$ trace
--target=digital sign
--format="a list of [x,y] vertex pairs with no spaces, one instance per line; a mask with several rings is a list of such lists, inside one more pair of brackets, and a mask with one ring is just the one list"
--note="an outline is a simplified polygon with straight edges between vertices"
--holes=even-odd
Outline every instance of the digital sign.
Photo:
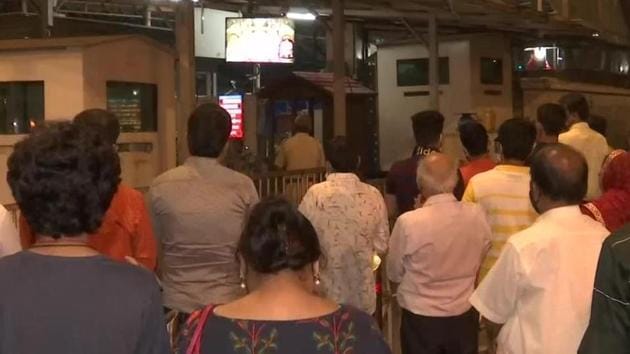
[[243,110],[243,99],[241,95],[231,95],[227,96],[219,96],[219,105],[227,111],[230,115],[232,123],[232,130],[230,136],[231,139],[235,139],[239,140],[244,138]]

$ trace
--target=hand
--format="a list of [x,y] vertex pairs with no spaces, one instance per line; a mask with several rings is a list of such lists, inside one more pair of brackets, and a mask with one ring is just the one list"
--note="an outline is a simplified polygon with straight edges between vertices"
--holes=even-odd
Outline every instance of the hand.
[[126,262],[132,265],[145,268],[142,264],[141,264],[134,258],[130,256],[125,256],[125,258]]

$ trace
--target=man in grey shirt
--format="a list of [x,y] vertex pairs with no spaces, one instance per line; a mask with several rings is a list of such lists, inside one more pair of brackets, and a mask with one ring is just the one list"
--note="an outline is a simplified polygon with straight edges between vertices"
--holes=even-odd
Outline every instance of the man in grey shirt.
[[246,176],[222,166],[217,160],[228,141],[231,129],[231,118],[225,110],[216,104],[206,104],[197,108],[191,115],[188,122],[188,143],[191,156],[184,164],[163,174],[155,179],[150,191],[151,206],[156,232],[160,247],[159,264],[164,290],[164,306],[188,314],[209,304],[219,304],[233,301],[244,294],[239,282],[239,266],[236,254],[236,248],[248,211],[259,199],[252,180]]

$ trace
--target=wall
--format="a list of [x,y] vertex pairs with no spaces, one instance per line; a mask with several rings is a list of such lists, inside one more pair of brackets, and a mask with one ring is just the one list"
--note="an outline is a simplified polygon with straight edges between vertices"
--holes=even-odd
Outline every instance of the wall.
[[226,18],[231,17],[241,17],[237,12],[232,12],[210,9],[195,8],[195,56],[201,57],[225,59],[226,37]]
[[106,81],[122,81],[154,84],[158,85],[158,133],[133,133],[123,134],[119,142],[124,143],[138,143],[149,144],[153,147],[150,152],[137,151],[120,153],[123,170],[123,181],[134,187],[148,187],[155,176],[167,169],[175,166],[176,158],[176,130],[175,123],[176,107],[174,58],[169,49],[137,37],[131,37],[127,39],[114,41],[86,48],[84,52],[84,65],[83,70],[85,86],[84,106],[91,108],[106,108]]
[[[84,99],[82,72],[82,56],[79,49],[57,50],[9,51],[0,51],[0,81],[44,81],[45,107],[45,120],[55,120],[71,118],[79,111],[83,109]],[[7,169],[6,164],[8,157],[11,153],[13,145],[24,137],[20,135],[0,135],[0,176],[6,176]],[[0,178],[0,204],[8,204],[14,202],[5,178]]]
[[[414,146],[414,141],[410,118],[413,114],[429,108],[429,96],[404,97],[405,92],[429,91],[429,86],[397,87],[397,60],[405,59],[424,58],[428,57],[428,50],[422,45],[413,45],[386,46],[378,48],[378,75],[380,147],[381,168],[387,170],[397,160],[408,157],[411,153]],[[449,85],[441,85],[440,107],[447,120],[445,130],[449,133],[454,132],[459,114],[470,111],[472,107],[470,61],[470,45],[468,40],[442,41],[439,49],[440,57],[449,56],[450,80]],[[457,154],[457,146],[451,134],[445,141],[445,150],[453,154]]]
[[630,148],[630,122],[627,118],[630,111],[630,90],[626,89],[572,82],[567,82],[553,78],[541,78],[533,79],[521,79],[524,97],[524,117],[535,118],[537,107],[544,103],[557,102],[564,95],[571,92],[584,93],[590,103],[592,113],[606,118],[608,122],[608,131],[607,138],[609,143],[612,147],[626,149]]

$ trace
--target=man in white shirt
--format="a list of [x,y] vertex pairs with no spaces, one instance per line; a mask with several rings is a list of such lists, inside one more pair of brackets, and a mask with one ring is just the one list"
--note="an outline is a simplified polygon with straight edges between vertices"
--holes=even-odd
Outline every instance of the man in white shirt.
[[512,236],[508,241],[499,259],[470,299],[473,306],[489,321],[488,326],[495,328],[502,325],[498,339],[497,354],[563,354],[576,353],[589,320],[595,272],[602,243],[609,233],[603,226],[580,212],[579,205],[587,190],[588,169],[584,157],[573,148],[560,144],[550,144],[539,151],[531,161],[531,185],[530,198],[535,208],[541,215],[531,227]]
[[599,174],[604,160],[610,151],[606,138],[599,133],[591,129],[587,123],[590,115],[590,111],[588,103],[585,97],[580,94],[572,93],[561,97],[560,104],[566,108],[568,115],[568,119],[567,123],[569,127],[568,131],[559,135],[559,142],[573,147],[585,156],[588,166],[589,171],[588,176],[588,188],[585,200],[592,200],[600,196],[601,192],[599,184]]
[[443,154],[432,153],[420,161],[417,173],[418,185],[422,195],[426,200],[422,208],[402,214],[396,223],[390,241],[390,252],[387,258],[387,276],[393,283],[400,283],[397,294],[398,301],[402,309],[401,342],[403,354],[443,353],[464,354],[478,353],[478,315],[467,300],[474,290],[475,282],[482,260],[490,246],[491,231],[483,209],[475,204],[458,202],[452,193],[457,183],[457,167],[453,160]]

